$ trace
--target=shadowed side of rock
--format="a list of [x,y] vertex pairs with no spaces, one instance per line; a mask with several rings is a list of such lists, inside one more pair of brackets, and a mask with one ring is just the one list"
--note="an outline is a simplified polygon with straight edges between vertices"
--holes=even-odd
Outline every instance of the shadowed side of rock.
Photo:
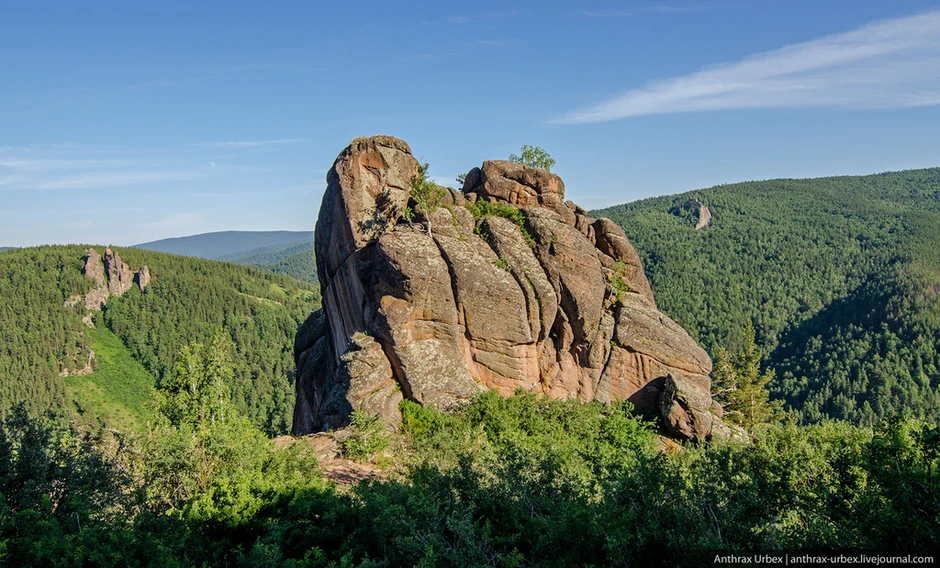
[[[357,139],[339,155],[330,172],[315,232],[318,272],[323,292],[323,305],[299,330],[295,347],[297,394],[293,431],[296,435],[344,426],[354,408],[379,415],[392,424],[399,422],[398,403],[404,398],[443,409],[468,400],[483,389],[494,389],[506,396],[519,389],[561,398],[606,402],[628,398],[639,410],[663,417],[664,426],[677,437],[702,440],[719,431],[721,422],[710,403],[710,358],[681,327],[659,311],[635,250],[619,226],[606,219],[591,219],[582,208],[564,199],[564,182],[551,172],[505,161],[488,161],[467,174],[462,194],[447,190],[443,206],[424,218],[404,213],[418,210],[409,190],[419,165],[405,142],[385,136]],[[504,211],[520,211],[509,218],[493,215],[476,219],[465,205],[480,200],[500,204]]]

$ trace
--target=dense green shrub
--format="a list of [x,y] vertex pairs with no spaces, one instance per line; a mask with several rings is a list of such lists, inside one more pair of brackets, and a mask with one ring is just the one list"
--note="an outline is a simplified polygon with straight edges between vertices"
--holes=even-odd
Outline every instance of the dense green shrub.
[[[448,414],[404,402],[401,446],[395,458],[402,475],[340,489],[322,483],[303,439],[276,450],[249,425],[230,416],[223,422],[193,420],[174,426],[167,422],[136,458],[145,475],[147,501],[131,500],[134,479],[114,473],[119,461],[88,444],[59,443],[57,436],[12,434],[12,423],[0,433],[0,562],[113,565],[430,566],[577,566],[594,565],[695,566],[712,563],[715,554],[801,553],[838,554],[860,551],[902,554],[935,551],[940,545],[940,436],[937,426],[911,420],[887,421],[874,430],[834,421],[803,427],[792,424],[758,425],[749,444],[685,445],[679,452],[661,452],[652,427],[632,415],[628,403],[607,406],[545,399],[522,392],[506,400],[490,392]],[[67,480],[63,499],[50,502],[48,480]],[[30,440],[28,452],[9,452],[11,435]],[[39,421],[33,429],[18,427],[16,432],[50,431]],[[87,467],[99,477],[71,474]]]
[[350,424],[347,435],[342,442],[343,454],[349,459],[360,462],[372,461],[389,446],[389,435],[387,427],[381,417],[368,415],[360,410],[356,410],[351,413]]
[[134,514],[139,503],[132,477],[114,461],[95,449],[91,442],[83,439],[60,419],[38,419],[29,415],[23,405],[17,405],[0,422],[0,564],[11,566],[100,564],[119,565],[121,546],[129,534],[125,520]]
[[[531,235],[525,227],[525,217],[521,211],[508,203],[494,202],[479,199],[471,204],[467,203],[467,207],[476,220],[479,220],[491,216],[503,217],[515,223],[519,228],[525,241],[530,247],[534,247],[534,241]],[[478,225],[478,232],[481,230]]]

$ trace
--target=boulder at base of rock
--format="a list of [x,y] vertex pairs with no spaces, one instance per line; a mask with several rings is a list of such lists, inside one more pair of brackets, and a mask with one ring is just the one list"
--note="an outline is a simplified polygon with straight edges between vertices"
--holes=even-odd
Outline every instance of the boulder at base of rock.
[[712,412],[713,402],[707,391],[699,387],[696,383],[678,373],[666,376],[662,393],[660,397],[660,406],[666,428],[672,433],[686,440],[704,441],[712,435],[714,422],[721,420]]

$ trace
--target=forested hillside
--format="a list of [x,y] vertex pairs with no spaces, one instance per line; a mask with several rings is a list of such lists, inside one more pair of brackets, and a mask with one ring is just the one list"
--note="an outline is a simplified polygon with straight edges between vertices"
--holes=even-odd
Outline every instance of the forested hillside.
[[[752,320],[767,363],[777,374],[770,387],[803,421],[813,422],[828,416],[870,425],[880,417],[909,413],[935,420],[940,416],[940,252],[940,168],[870,175],[797,180],[787,179],[724,185],[680,195],[649,199],[593,212],[619,222],[638,250],[661,309],[682,324],[714,355],[717,348],[739,349],[746,323]],[[688,206],[690,198],[708,207],[713,215],[711,226],[695,230],[699,208]]]
[[268,251],[256,252],[236,258],[226,260],[254,267],[266,271],[291,277],[303,281],[314,284],[318,283],[315,257],[312,238],[309,242],[305,242],[285,248]]
[[84,249],[78,246],[58,247],[47,246],[7,251],[0,255],[0,337],[4,338],[0,346],[0,409],[6,410],[14,404],[22,402],[33,413],[64,406],[67,402],[64,384],[59,375],[62,370],[78,368],[77,360],[87,356],[89,341],[87,329],[77,308],[66,309],[63,305],[71,295],[86,293],[92,285],[82,274]]
[[[0,408],[5,409],[23,401],[33,413],[52,408],[71,408],[107,418],[124,417],[118,425],[138,423],[145,403],[135,399],[119,400],[128,393],[119,392],[132,372],[135,386],[143,385],[140,372],[127,363],[129,355],[151,376],[150,384],[158,386],[172,374],[176,355],[183,346],[195,342],[208,342],[219,335],[232,343],[233,374],[230,389],[235,406],[255,424],[271,435],[287,431],[294,401],[289,376],[293,366],[291,350],[298,325],[319,303],[319,289],[292,279],[232,264],[135,249],[117,249],[125,262],[136,268],[148,264],[152,280],[142,293],[136,286],[121,298],[112,297],[93,322],[114,332],[118,341],[88,328],[82,321],[84,306],[65,307],[69,297],[87,292],[90,286],[82,271],[87,246],[49,246],[4,252],[0,262],[0,336],[5,337],[0,349]],[[91,375],[61,377],[73,373],[87,364],[89,350],[103,354]]]

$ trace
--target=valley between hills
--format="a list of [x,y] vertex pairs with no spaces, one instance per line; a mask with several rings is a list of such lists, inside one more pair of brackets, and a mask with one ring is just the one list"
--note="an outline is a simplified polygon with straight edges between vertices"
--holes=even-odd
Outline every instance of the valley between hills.
[[[336,158],[315,239],[311,232],[213,233],[125,247],[58,245],[0,250],[0,494],[0,558],[15,565],[54,560],[96,565],[693,565],[727,551],[832,553],[936,551],[940,545],[940,308],[940,168],[843,177],[771,180],[718,186],[588,212],[564,200],[564,183],[546,169],[499,160],[469,171],[462,191],[433,185],[401,140],[375,137],[356,140]],[[105,286],[123,279],[106,262],[149,277],[90,310],[86,301],[100,285],[88,276],[93,255],[105,257]],[[354,475],[338,483],[329,468],[342,462]]]

